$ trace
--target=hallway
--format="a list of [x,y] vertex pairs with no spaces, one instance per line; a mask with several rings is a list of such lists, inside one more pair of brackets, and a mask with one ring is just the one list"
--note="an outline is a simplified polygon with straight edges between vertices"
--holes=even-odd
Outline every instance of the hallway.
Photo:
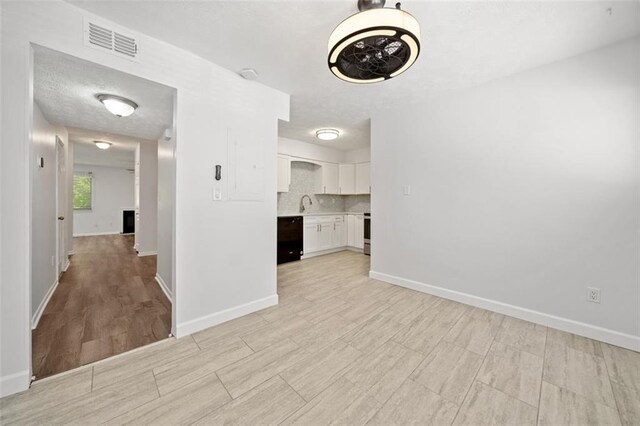
[[36,328],[32,333],[33,343],[33,374],[39,379],[71,369],[167,338],[171,328],[171,304],[154,279],[156,271],[156,256],[138,257],[133,247],[134,235],[106,235],[74,238],[75,253],[71,258],[70,267],[63,275]]

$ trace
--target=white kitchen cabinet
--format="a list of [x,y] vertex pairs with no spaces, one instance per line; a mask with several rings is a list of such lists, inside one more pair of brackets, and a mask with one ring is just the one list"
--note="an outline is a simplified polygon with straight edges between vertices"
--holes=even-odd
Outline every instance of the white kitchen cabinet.
[[290,158],[286,156],[278,155],[277,158],[277,192],[289,192],[290,186],[291,173]]
[[319,250],[319,225],[318,220],[314,217],[304,217],[303,222],[303,251],[305,254],[314,252]]
[[347,238],[345,226],[345,221],[344,216],[335,216],[333,222],[333,247],[343,247],[347,245]]
[[325,194],[339,194],[339,165],[334,163],[322,163],[322,186],[320,189],[320,193]]
[[371,194],[370,169],[370,162],[365,163],[360,163],[356,164],[355,168],[356,174],[356,194]]
[[303,249],[305,255],[315,252],[323,251],[347,246],[347,238],[345,226],[345,217],[341,215],[337,216],[333,215],[319,215],[317,216],[305,216],[303,230]]
[[347,215],[346,231],[347,237],[347,246],[354,247],[355,247],[355,215]]
[[334,228],[333,216],[326,217],[322,216],[324,217],[320,217],[319,224],[318,250],[328,250],[334,248],[333,243],[334,238],[333,234]]
[[347,195],[356,194],[356,164],[339,164],[339,193],[343,195]]
[[355,215],[354,220],[354,247],[362,249],[364,246],[364,215]]

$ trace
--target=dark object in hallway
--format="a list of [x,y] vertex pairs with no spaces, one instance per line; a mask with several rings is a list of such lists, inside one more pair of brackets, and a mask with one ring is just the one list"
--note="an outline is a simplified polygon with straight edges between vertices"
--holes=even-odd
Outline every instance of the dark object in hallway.
[[135,233],[135,210],[123,210],[123,221],[122,234],[131,234]]
[[363,251],[365,255],[370,255],[371,253],[371,232],[370,227],[371,221],[371,217],[370,213],[364,213],[364,244]]
[[300,260],[301,255],[303,248],[303,220],[302,216],[293,216],[289,217],[278,217],[277,234],[278,234],[277,249],[277,264],[280,264]]
[[69,268],[63,275],[36,328],[32,331],[33,345],[33,374],[39,379],[71,369],[167,338],[171,328],[171,304],[155,280],[156,268],[156,256],[138,257],[133,249],[134,235],[105,235],[74,238],[74,254]]

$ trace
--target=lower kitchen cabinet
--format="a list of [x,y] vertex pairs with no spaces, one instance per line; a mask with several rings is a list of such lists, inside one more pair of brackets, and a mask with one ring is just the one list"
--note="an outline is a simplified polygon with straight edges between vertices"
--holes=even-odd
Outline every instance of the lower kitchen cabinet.
[[347,245],[347,235],[344,216],[335,216],[333,223],[334,230],[333,235],[333,247],[343,247]]
[[304,217],[304,226],[303,245],[305,254],[346,246],[346,238],[344,226],[344,216],[326,215],[328,216],[308,216]]
[[349,246],[362,249],[364,245],[364,215],[318,215],[316,216],[305,216],[303,230],[303,247],[305,255],[316,252]]
[[333,245],[334,239],[334,235],[333,217],[319,217],[319,225],[318,250],[328,250],[336,247]]
[[347,231],[347,246],[354,247],[355,247],[355,215],[346,215],[347,223],[346,229]]
[[303,236],[303,250],[304,254],[311,253],[319,250],[319,226],[317,221],[315,217],[310,220],[312,218],[304,217]]
[[354,242],[353,247],[360,248],[360,249],[364,248],[364,215],[359,214],[354,216]]

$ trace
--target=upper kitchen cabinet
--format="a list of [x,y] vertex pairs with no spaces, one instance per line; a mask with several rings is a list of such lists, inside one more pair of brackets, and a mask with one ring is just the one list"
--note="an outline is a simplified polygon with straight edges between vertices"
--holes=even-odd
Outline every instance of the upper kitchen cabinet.
[[334,163],[322,163],[322,185],[319,193],[324,194],[339,194],[339,165]]
[[343,195],[350,195],[356,193],[356,168],[355,164],[339,164],[339,193]]
[[278,155],[277,158],[277,192],[289,192],[291,180],[291,173],[290,158],[286,156]]
[[370,162],[366,162],[364,163],[359,163],[355,165],[356,194],[371,194],[370,169]]

